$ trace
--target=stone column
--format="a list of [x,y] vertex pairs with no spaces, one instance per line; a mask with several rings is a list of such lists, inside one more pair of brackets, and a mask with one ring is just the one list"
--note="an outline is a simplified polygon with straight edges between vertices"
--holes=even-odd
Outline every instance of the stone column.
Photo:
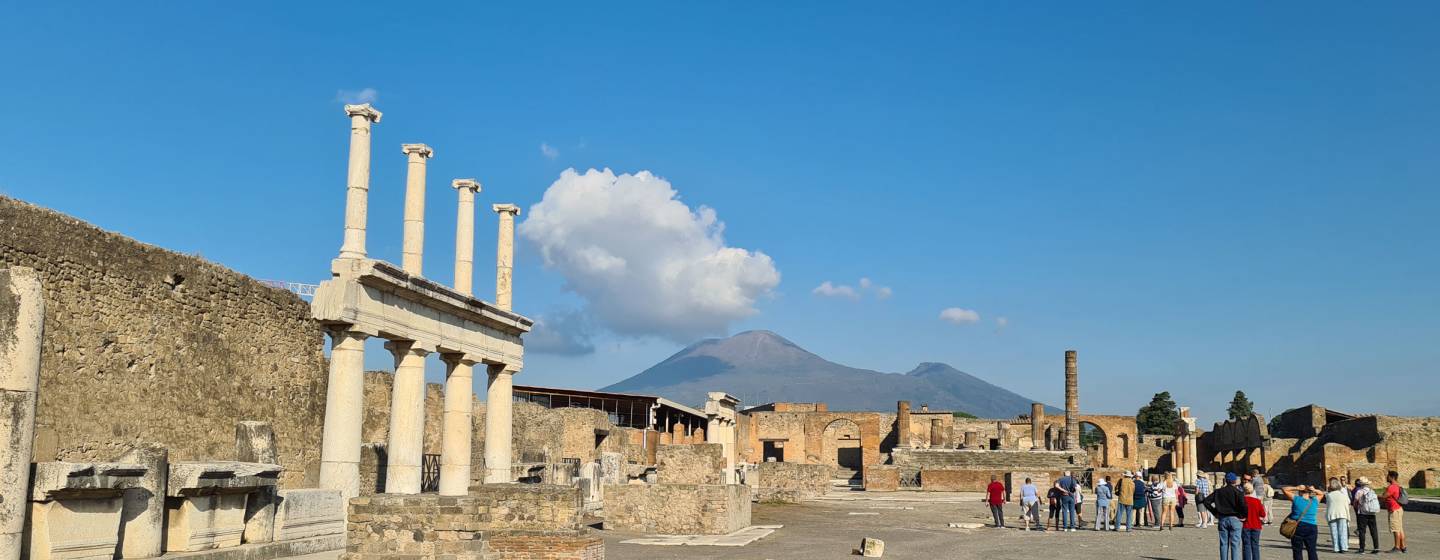
[[897,401],[897,414],[895,431],[896,435],[896,447],[906,448],[910,447],[910,401]]
[[1065,429],[1065,437],[1064,450],[1079,450],[1079,422],[1077,355],[1076,350],[1066,350],[1065,355],[1065,388],[1066,392]]
[[0,271],[0,328],[3,332],[3,341],[0,345],[0,413],[5,420],[0,422],[0,473],[0,560],[14,560],[19,559],[29,502],[30,474],[34,434],[34,422],[37,403],[44,313],[44,303],[39,276],[30,268],[16,267]]
[[936,418],[931,420],[930,425],[930,446],[933,448],[940,448],[944,446],[943,427],[941,419]]
[[382,113],[368,104],[345,105],[345,112],[351,119],[351,135],[347,181],[344,242],[339,254],[340,258],[360,259],[366,257],[366,229],[370,162],[371,124],[380,122]]
[[445,386],[439,494],[449,496],[461,496],[467,494],[471,478],[471,453],[473,433],[472,416],[473,387],[472,374],[474,362],[459,354],[448,354],[443,357],[448,369]]
[[484,483],[512,483],[512,429],[513,375],[519,371],[502,364],[488,365],[488,376],[484,448],[485,470]]
[[424,144],[402,144],[402,150],[408,157],[406,187],[404,202],[402,252],[402,270],[413,276],[423,276],[424,216],[427,160],[433,156],[433,150]]
[[1044,430],[1045,410],[1043,403],[1032,403],[1031,408],[1031,429],[1032,449],[1045,449],[1045,434]]
[[364,341],[368,335],[340,328],[329,331],[332,343],[327,386],[321,456],[320,487],[340,491],[346,500],[359,495],[359,464],[361,451],[364,381]]
[[496,307],[508,311],[512,309],[512,278],[514,243],[514,219],[520,212],[520,208],[513,204],[497,204],[492,207],[499,215],[499,231],[497,245],[496,287]]
[[1192,483],[1198,476],[1198,463],[1196,443],[1196,439],[1192,436],[1187,438],[1187,464],[1189,471],[1189,476]]
[[475,179],[456,179],[451,182],[458,195],[455,252],[454,288],[464,295],[473,296],[474,208],[475,195],[481,191],[481,185]]
[[423,451],[425,383],[424,378],[424,360],[429,351],[418,347],[413,341],[393,341],[385,345],[395,356],[396,363],[392,389],[387,455],[386,492],[394,494],[419,494],[421,489],[422,475],[421,466]]
[[997,429],[998,449],[1008,449],[1009,427],[1009,421],[1002,420],[997,422]]
[[966,431],[964,434],[963,444],[965,449],[979,449],[979,434],[975,431]]

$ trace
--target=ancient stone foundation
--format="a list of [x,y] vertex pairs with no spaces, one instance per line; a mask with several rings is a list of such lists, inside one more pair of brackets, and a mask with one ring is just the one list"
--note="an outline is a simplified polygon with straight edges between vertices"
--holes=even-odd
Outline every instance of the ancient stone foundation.
[[891,492],[899,490],[899,468],[894,466],[883,465],[867,467],[863,472],[863,486],[865,491]]
[[826,465],[774,462],[766,462],[758,465],[752,473],[753,477],[752,499],[761,502],[786,502],[791,503],[823,495],[830,486],[835,472],[834,467]]
[[541,560],[601,560],[605,557],[603,541],[582,525],[578,516],[580,496],[574,486],[528,485],[486,485],[473,487],[466,496],[412,495],[381,494],[351,499],[347,521],[347,552],[341,557],[346,560],[419,559],[492,560],[496,559]]
[[[656,450],[658,482],[662,484],[689,484],[694,485],[723,484],[726,467],[722,444],[716,443],[690,445],[662,445]],[[620,480],[612,480],[607,483],[616,483]]]
[[610,485],[605,487],[605,529],[610,530],[630,531],[650,534],[695,535],[729,534],[749,526],[751,518],[751,495],[748,486],[738,485],[658,484],[654,485]]

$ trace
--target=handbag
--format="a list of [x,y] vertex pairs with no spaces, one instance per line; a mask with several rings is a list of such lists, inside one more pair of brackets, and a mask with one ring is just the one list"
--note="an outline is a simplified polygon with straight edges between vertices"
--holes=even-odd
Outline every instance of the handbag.
[[[1300,513],[1292,511],[1290,516],[1283,520],[1279,530],[1282,536],[1287,539],[1293,539],[1298,528]],[[1318,507],[1318,499],[1312,498],[1310,499],[1312,507]]]

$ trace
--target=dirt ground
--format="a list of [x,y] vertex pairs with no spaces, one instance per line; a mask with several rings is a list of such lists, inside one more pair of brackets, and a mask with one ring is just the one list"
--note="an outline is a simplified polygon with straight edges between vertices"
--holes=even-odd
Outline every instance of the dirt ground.
[[[816,559],[853,557],[863,536],[885,540],[885,558],[912,559],[971,558],[989,560],[1032,560],[1052,558],[1068,560],[1212,560],[1218,557],[1218,541],[1215,529],[1182,528],[1161,532],[1141,528],[1128,534],[1082,530],[1074,533],[1040,532],[988,528],[989,515],[978,494],[902,493],[878,494],[855,493],[792,505],[755,504],[753,525],[784,525],[771,535],[743,547],[634,545],[619,542],[639,535],[602,530],[608,560],[713,559]],[[1375,556],[1395,560],[1402,558],[1440,558],[1440,515],[1407,512],[1406,523],[1410,554]],[[1290,542],[1279,535],[1278,524],[1263,531],[1261,559],[1290,559]],[[1319,542],[1322,557],[1345,558],[1329,552],[1328,527],[1322,526]],[[946,527],[950,522],[987,523],[984,529],[962,529]],[[1019,507],[1007,506],[1007,524],[1018,524]],[[1388,550],[1391,544],[1389,533],[1381,534],[1381,549]],[[1187,520],[1193,525],[1196,516],[1192,507]],[[1382,531],[1386,530],[1384,514],[1378,519]],[[1289,513],[1277,502],[1278,515]]]

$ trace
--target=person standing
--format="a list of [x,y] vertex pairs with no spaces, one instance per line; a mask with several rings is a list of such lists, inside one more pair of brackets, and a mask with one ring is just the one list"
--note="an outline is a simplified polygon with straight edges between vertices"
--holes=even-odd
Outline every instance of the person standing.
[[1049,507],[1049,519],[1048,524],[1051,529],[1059,531],[1061,528],[1060,514],[1061,506],[1061,497],[1063,493],[1058,487],[1052,485],[1049,489],[1047,495]]
[[1211,484],[1207,475],[1203,472],[1197,472],[1196,483],[1195,481],[1196,490],[1195,494],[1198,520],[1197,520],[1196,528],[1206,528],[1210,526],[1212,517],[1208,511],[1201,503],[1211,492]]
[[1110,477],[1106,476],[1098,482],[1095,490],[1096,500],[1096,521],[1094,529],[1098,531],[1104,531],[1112,529],[1109,517],[1111,509],[1111,503],[1114,498],[1113,490],[1110,484]]
[[1332,552],[1341,553],[1348,552],[1348,536],[1351,500],[1340,479],[1331,477],[1328,486],[1328,491],[1324,497],[1326,508],[1326,516],[1332,541]]
[[1356,487],[1352,504],[1356,514],[1356,522],[1359,539],[1359,553],[1366,552],[1365,539],[1368,529],[1372,542],[1371,554],[1379,554],[1378,528],[1376,517],[1380,508],[1378,497],[1372,487],[1368,478],[1362,476],[1355,481]]
[[1185,509],[1189,501],[1189,497],[1183,485],[1177,483],[1176,488],[1176,506],[1175,511],[1176,517],[1176,521],[1175,525],[1184,528],[1185,526]]
[[[1252,482],[1255,488],[1254,495],[1261,500],[1264,507],[1268,515],[1272,510],[1273,500],[1273,489],[1268,483],[1265,476],[1257,470],[1253,473]],[[1271,519],[1267,517],[1264,524],[1268,525],[1272,523]]]
[[1176,509],[1178,506],[1178,495],[1177,490],[1178,486],[1171,475],[1167,474],[1160,486],[1162,500],[1159,529],[1164,530],[1167,525],[1173,532],[1176,516]]
[[1149,506],[1149,513],[1150,521],[1156,530],[1163,530],[1165,498],[1163,485],[1158,475],[1151,474],[1148,488],[1147,503]]
[[1234,473],[1225,473],[1225,485],[1207,496],[1202,503],[1216,517],[1219,537],[1220,560],[1235,560],[1241,557],[1241,532],[1243,528],[1243,520],[1248,516],[1248,505],[1245,500],[1244,490],[1238,486],[1239,476]]
[[1283,487],[1282,492],[1286,499],[1291,500],[1291,517],[1298,522],[1295,532],[1291,538],[1291,544],[1293,560],[1301,560],[1303,551],[1309,560],[1318,560],[1317,546],[1318,530],[1317,514],[1320,501],[1319,489],[1303,485],[1294,487]]
[[1043,530],[1043,525],[1041,525],[1038,512],[1038,489],[1033,483],[1032,479],[1027,477],[1021,490],[1022,494],[1022,517],[1025,521],[1025,530],[1030,531],[1032,522],[1039,529]]
[[1388,513],[1388,524],[1394,543],[1390,552],[1398,551],[1402,553],[1408,552],[1407,550],[1403,524],[1403,514],[1404,514],[1402,497],[1404,493],[1398,482],[1399,476],[1397,472],[1391,470],[1387,475],[1387,485],[1384,496],[1385,507]]
[[1005,488],[1004,484],[1000,482],[998,475],[992,475],[990,483],[987,488],[987,496],[986,500],[995,523],[995,528],[1005,528],[1003,507],[1005,502]]
[[1126,533],[1131,531],[1135,489],[1135,483],[1133,479],[1133,473],[1127,470],[1118,482],[1114,490],[1116,503],[1117,503],[1115,516],[1114,531],[1119,531],[1123,521]]
[[1242,560],[1259,560],[1261,532],[1263,528],[1264,520],[1268,513],[1265,509],[1261,500],[1253,495],[1253,483],[1244,485],[1245,499],[1247,506],[1247,513],[1242,525]]
[[1135,513],[1134,525],[1138,527],[1143,527],[1149,525],[1148,513],[1149,509],[1148,502],[1149,489],[1145,483],[1145,479],[1143,475],[1137,474],[1134,480],[1135,484],[1135,488],[1133,496]]
[[1074,532],[1076,527],[1075,495],[1078,491],[1078,484],[1070,471],[1065,471],[1064,475],[1056,483],[1055,487],[1061,491],[1060,501],[1062,529],[1067,532]]

